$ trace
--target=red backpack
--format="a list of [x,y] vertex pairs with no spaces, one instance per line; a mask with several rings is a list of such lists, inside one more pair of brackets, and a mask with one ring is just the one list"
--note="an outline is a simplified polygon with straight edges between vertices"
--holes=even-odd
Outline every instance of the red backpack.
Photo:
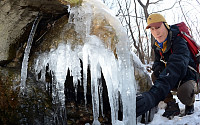
[[[184,22],[182,22],[174,25],[178,26],[180,33],[177,35],[180,36],[186,40],[187,42],[188,47],[193,56],[193,58],[197,66],[197,68],[195,69],[198,74],[200,74],[199,68],[200,58],[200,47],[192,37],[190,33],[189,29]],[[191,68],[193,67],[188,67]]]
[[[189,49],[192,54],[194,60],[197,66],[195,70],[193,67],[189,66],[188,67],[192,70],[196,72],[196,79],[198,84],[197,85],[197,89],[198,87],[197,93],[199,93],[200,91],[200,70],[199,66],[200,62],[200,47],[193,38],[190,33],[190,30],[189,29],[184,22],[182,22],[174,25],[178,26],[180,32],[178,33],[178,37],[179,36],[186,40],[187,44]],[[161,59],[161,61],[165,63],[166,65],[166,62]],[[163,56],[161,52],[160,53],[160,54],[163,59]],[[172,50],[171,48],[171,51],[173,54]]]

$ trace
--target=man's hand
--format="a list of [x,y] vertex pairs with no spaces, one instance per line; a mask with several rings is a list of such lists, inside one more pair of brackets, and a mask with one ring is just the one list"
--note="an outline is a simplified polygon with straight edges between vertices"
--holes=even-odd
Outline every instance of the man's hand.
[[151,92],[143,92],[145,93],[138,94],[136,98],[136,115],[137,117],[145,113],[155,106],[155,102],[154,99],[155,101],[154,97],[149,93]]
[[158,78],[160,74],[164,69],[165,67],[159,65],[155,67],[154,70],[153,75],[154,73],[155,77],[157,77]]

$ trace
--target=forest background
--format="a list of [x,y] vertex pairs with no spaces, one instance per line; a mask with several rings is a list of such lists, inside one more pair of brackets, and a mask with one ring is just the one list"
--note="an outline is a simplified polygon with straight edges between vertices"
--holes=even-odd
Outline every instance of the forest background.
[[200,4],[199,0],[102,0],[112,11],[114,15],[118,18],[123,26],[126,30],[129,38],[131,50],[137,55],[143,64],[150,64],[154,59],[154,52],[152,51],[152,47],[154,40],[154,39],[151,35],[150,31],[145,29],[147,25],[146,21],[148,16],[153,13],[158,13],[162,14],[165,18],[168,24],[171,25],[182,22],[185,22],[188,27],[190,28],[192,36],[196,41],[199,45],[200,43],[200,8],[199,10]]

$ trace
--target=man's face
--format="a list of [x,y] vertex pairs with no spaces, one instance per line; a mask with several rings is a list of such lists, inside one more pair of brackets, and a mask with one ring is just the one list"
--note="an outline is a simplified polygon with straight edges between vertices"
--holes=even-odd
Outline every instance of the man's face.
[[168,32],[168,31],[162,22],[161,26],[157,27],[150,27],[151,33],[158,42],[160,43],[165,42],[163,41],[167,38]]

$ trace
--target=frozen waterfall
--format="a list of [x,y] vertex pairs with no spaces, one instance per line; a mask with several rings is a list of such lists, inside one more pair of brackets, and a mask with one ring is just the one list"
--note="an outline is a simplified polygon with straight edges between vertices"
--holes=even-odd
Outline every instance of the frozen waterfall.
[[[70,70],[70,74],[73,78],[74,87],[76,88],[78,85],[78,81],[81,81],[81,70],[83,70],[83,87],[84,85],[85,102],[87,102],[86,96],[87,90],[87,67],[89,66],[91,74],[91,90],[92,96],[93,114],[94,118],[93,125],[100,125],[100,122],[98,120],[99,115],[99,111],[101,104],[100,97],[102,93],[98,90],[101,86],[99,79],[101,79],[101,74],[102,72],[105,79],[108,92],[109,101],[111,109],[111,117],[113,125],[132,125],[136,124],[135,105],[135,98],[136,90],[135,86],[134,69],[132,62],[128,38],[124,29],[121,25],[117,18],[116,18],[109,12],[110,10],[101,2],[97,0],[84,0],[81,6],[70,8],[70,16],[68,24],[66,24],[65,28],[69,28],[69,25],[73,25],[77,33],[82,40],[84,45],[77,45],[73,48],[71,44],[71,40],[63,37],[63,41],[59,44],[57,48],[51,49],[49,52],[45,52],[39,55],[35,62],[34,68],[36,76],[41,72],[41,77],[37,80],[45,81],[46,68],[48,65],[49,68],[47,72],[51,72],[56,83],[52,94],[54,103],[60,102],[64,108],[65,102],[65,92],[64,94],[65,85],[64,87],[65,82],[68,69]],[[104,41],[95,35],[91,35],[91,29],[92,21],[97,14],[104,15],[106,19],[108,19],[110,24],[115,30],[118,41],[116,45],[116,51],[117,59],[113,51],[105,46]],[[123,121],[118,120],[118,111],[120,107],[123,111]],[[119,104],[119,99],[121,99],[122,106],[121,108]],[[82,60],[83,64],[83,69],[81,67],[80,60]],[[59,98],[57,100],[56,96],[57,94]],[[62,30],[65,32],[65,29]]]

